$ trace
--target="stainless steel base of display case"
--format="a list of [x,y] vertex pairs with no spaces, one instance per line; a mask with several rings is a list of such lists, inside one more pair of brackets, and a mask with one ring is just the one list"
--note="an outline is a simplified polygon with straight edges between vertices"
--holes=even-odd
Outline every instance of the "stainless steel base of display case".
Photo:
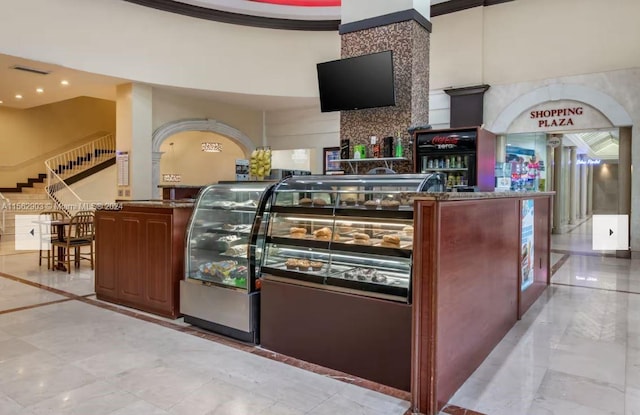
[[215,286],[209,286],[187,281],[180,281],[180,311],[184,316],[185,322],[231,337],[247,342],[258,343],[259,304],[260,292],[248,294],[244,291],[236,290]]

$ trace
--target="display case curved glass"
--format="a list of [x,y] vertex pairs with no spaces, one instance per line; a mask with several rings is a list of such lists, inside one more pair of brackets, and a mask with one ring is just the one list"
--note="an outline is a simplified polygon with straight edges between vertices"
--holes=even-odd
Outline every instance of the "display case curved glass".
[[181,282],[181,312],[185,317],[185,321],[205,328],[248,341],[256,341],[257,326],[259,283],[256,279],[256,267],[259,263],[262,251],[264,232],[260,232],[262,211],[269,198],[265,197],[274,182],[222,182],[203,188],[199,194],[187,230],[185,270],[185,280]]
[[404,302],[408,302],[410,298],[413,239],[413,193],[425,191],[443,191],[444,177],[438,174],[405,175],[321,176],[293,177],[280,182],[274,189],[271,202],[261,272],[263,277],[344,292]]

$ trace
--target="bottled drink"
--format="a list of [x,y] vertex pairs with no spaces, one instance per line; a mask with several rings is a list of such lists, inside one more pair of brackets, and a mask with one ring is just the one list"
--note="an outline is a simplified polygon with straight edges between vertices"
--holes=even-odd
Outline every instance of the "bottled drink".
[[396,140],[395,149],[394,153],[395,157],[403,157],[403,150],[402,141],[400,137],[399,136]]
[[376,142],[373,146],[373,157],[375,158],[379,158],[380,156],[380,144]]

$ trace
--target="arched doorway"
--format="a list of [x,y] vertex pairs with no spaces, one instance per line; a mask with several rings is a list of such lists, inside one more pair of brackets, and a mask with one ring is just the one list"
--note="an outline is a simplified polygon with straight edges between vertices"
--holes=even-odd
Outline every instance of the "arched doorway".
[[[551,84],[530,91],[518,97],[505,106],[487,128],[500,136],[498,160],[509,151],[509,146],[516,146],[519,138],[527,134],[538,138],[537,143],[529,148],[536,158],[541,152],[548,168],[545,174],[548,181],[546,189],[558,192],[554,202],[554,233],[564,233],[589,220],[591,214],[586,214],[588,201],[594,193],[592,185],[596,179],[605,177],[592,163],[609,162],[616,168],[602,170],[608,174],[614,170],[617,175],[615,182],[616,189],[615,198],[615,215],[631,215],[631,128],[633,121],[629,113],[616,99],[598,90],[579,84]],[[612,160],[600,160],[593,156],[606,145],[616,145],[616,157]],[[560,138],[560,146],[554,148],[547,145],[551,136],[556,139]],[[597,147],[591,147],[587,141],[598,142]],[[579,250],[588,250],[583,242]],[[591,241],[591,227],[587,239]],[[581,150],[580,143],[587,148]]]
[[255,149],[255,145],[249,137],[239,130],[224,123],[211,119],[184,119],[170,122],[163,125],[156,129],[152,136],[152,182],[153,188],[157,196],[160,192],[159,186],[161,177],[160,166],[160,161],[163,153],[161,150],[161,144],[174,135],[183,132],[191,131],[212,132],[223,136],[235,142],[245,151],[245,155],[250,153]]

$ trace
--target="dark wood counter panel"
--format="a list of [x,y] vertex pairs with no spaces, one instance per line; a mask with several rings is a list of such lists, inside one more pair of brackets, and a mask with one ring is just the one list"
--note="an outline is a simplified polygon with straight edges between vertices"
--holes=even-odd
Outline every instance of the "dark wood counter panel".
[[199,192],[204,186],[196,185],[159,185],[158,187],[162,189],[162,198],[165,200],[190,199],[196,199]]
[[95,223],[96,227],[96,259],[95,286],[97,298],[171,318],[177,318],[179,314],[179,283],[184,274],[185,233],[193,205],[188,203],[133,202],[124,204],[121,211],[96,211]]
[[[414,268],[413,282],[412,387],[412,406],[415,413],[435,415],[487,356],[548,285],[550,274],[549,247],[551,194],[530,193],[486,195],[479,197],[463,196],[459,198],[428,196],[415,201]],[[534,199],[534,284],[521,292],[521,205],[523,199]]]

